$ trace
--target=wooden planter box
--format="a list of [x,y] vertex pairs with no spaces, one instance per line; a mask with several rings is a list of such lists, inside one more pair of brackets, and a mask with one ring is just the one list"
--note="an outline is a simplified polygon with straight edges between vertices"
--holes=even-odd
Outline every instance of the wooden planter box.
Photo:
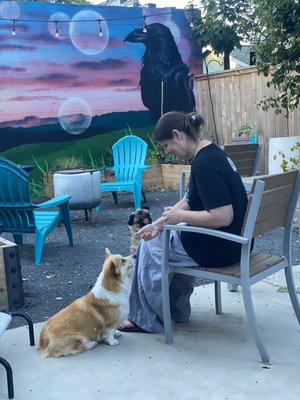
[[24,301],[23,284],[21,273],[21,268],[19,256],[19,250],[17,245],[1,237],[0,238],[0,309],[10,309],[17,308],[24,305]]
[[[169,189],[179,189],[179,181],[180,171],[190,171],[190,165],[160,164],[162,165],[153,165],[143,173],[143,190]],[[53,182],[53,172],[49,172],[44,175],[44,180],[45,196],[51,199],[54,195]],[[104,172],[103,177],[103,181],[114,181],[114,174],[110,172]],[[103,197],[108,196],[111,194],[107,192],[102,194]]]

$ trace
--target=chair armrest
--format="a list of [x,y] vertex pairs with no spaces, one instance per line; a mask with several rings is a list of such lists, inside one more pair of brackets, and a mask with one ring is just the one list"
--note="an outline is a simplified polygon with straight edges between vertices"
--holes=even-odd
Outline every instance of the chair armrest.
[[139,166],[138,169],[142,171],[146,170],[150,168],[150,165],[142,165],[144,166]]
[[71,196],[69,195],[61,195],[39,204],[36,204],[37,207],[42,208],[50,208],[56,206],[58,206],[68,202],[71,198]]
[[250,239],[249,238],[214,229],[211,229],[193,226],[187,225],[164,225],[163,230],[165,231],[172,230],[189,232],[206,234],[208,235],[217,237],[235,242],[243,244],[245,244],[249,243]]

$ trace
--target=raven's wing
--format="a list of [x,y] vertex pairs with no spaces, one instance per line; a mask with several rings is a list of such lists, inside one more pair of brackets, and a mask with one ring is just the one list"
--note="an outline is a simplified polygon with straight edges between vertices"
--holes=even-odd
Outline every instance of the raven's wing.
[[176,110],[181,111],[190,112],[195,110],[195,99],[192,88],[192,83],[189,72],[189,69],[186,64],[180,63],[166,74],[165,77],[166,97],[164,102],[165,104],[165,112],[171,110]]
[[141,78],[140,82],[141,90],[141,95],[143,104],[150,110],[151,117],[155,123],[160,118],[161,111],[161,79],[159,75],[156,71],[152,71],[151,69],[142,68],[141,73]]

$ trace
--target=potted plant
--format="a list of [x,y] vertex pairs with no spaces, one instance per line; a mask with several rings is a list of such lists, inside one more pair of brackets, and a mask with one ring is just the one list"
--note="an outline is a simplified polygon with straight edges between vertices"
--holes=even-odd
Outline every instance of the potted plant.
[[89,152],[90,160],[89,164],[85,164],[81,157],[77,157],[73,155],[69,157],[65,157],[55,160],[50,167],[48,163],[46,163],[44,168],[34,159],[38,168],[43,174],[45,196],[49,198],[65,194],[72,195],[69,204],[71,210],[83,209],[87,220],[91,220],[91,210],[96,207],[101,203],[101,193],[100,189],[101,181],[101,170]]
[[168,189],[170,188],[175,189],[179,189],[179,185],[180,181],[179,177],[181,171],[190,171],[190,165],[187,165],[173,155],[166,154],[162,146],[152,140],[150,136],[149,137],[151,147],[148,152],[147,163],[151,164],[151,167],[145,171],[143,181],[143,185],[144,189],[152,189],[161,188]]
[[248,122],[246,122],[242,124],[238,130],[237,135],[238,133],[238,140],[240,144],[240,142],[249,143],[257,143],[258,141],[258,135],[257,130],[253,128],[251,124]]

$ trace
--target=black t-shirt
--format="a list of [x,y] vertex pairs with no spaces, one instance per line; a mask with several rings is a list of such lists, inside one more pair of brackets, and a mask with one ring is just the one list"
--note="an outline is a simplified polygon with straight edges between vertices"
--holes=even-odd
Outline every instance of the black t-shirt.
[[[228,227],[218,228],[219,230],[235,234],[240,235],[248,201],[245,189],[239,174],[233,167],[228,160],[225,152],[216,145],[212,143],[199,151],[192,164],[188,195],[188,202],[191,210],[195,210],[200,211],[204,210],[209,211],[216,208],[232,204],[234,215],[233,221]],[[200,266],[213,267],[220,267],[230,265],[239,261],[241,245],[237,243],[207,235],[195,233],[181,232],[181,240],[184,247],[189,256],[195,260]]]

